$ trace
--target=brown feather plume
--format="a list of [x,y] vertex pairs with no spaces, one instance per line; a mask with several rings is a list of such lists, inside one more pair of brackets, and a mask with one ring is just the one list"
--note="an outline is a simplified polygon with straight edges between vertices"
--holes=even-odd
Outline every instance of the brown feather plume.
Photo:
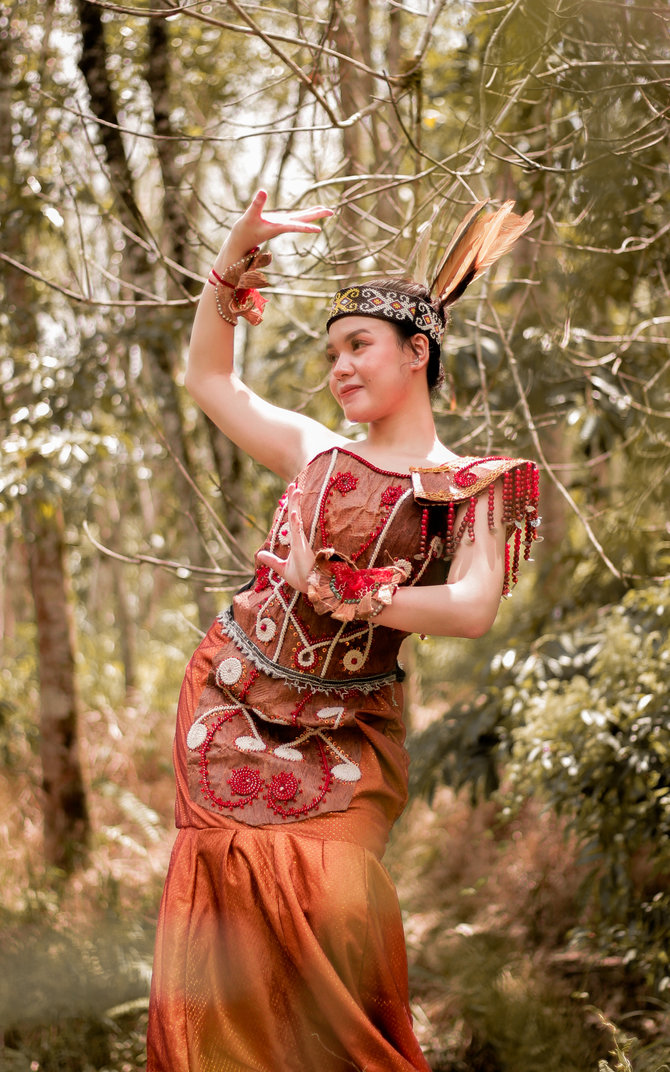
[[464,291],[468,285],[510,249],[530,224],[534,215],[531,210],[522,217],[512,212],[515,202],[510,200],[504,203],[501,208],[492,214],[485,212],[488,200],[478,203],[469,211],[459,226],[447,250],[429,291],[444,307],[452,304]]

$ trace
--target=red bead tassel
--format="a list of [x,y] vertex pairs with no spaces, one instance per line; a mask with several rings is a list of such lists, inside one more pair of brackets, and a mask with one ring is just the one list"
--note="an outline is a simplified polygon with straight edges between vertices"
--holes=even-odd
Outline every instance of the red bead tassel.
[[426,559],[428,526],[429,520],[429,511],[427,507],[424,507],[422,513],[420,531],[421,535],[420,542],[419,554],[422,559]]
[[514,496],[514,477],[512,472],[508,470],[504,473],[502,490],[503,504],[502,522],[506,526],[512,523],[514,506],[513,504]]
[[488,527],[490,532],[495,532],[495,518],[494,514],[495,506],[495,483],[490,483],[488,490],[488,506],[487,513]]
[[449,556],[453,555],[455,551],[454,530],[455,508],[454,500],[451,500],[448,505],[447,522],[447,528],[445,536],[445,547],[446,555]]
[[505,543],[505,554],[504,571],[502,596],[506,597],[510,595],[510,554],[509,543]]
[[473,496],[470,499],[466,513],[465,519],[467,526],[468,537],[471,542],[475,542],[475,523],[476,515],[477,497]]
[[522,533],[520,528],[517,528],[514,534],[513,539],[514,548],[511,575],[511,582],[512,586],[516,585],[518,579],[520,556]]
[[525,466],[520,466],[515,472],[515,489],[516,493],[515,514],[515,521],[523,523],[525,516],[525,510],[528,497],[527,474]]

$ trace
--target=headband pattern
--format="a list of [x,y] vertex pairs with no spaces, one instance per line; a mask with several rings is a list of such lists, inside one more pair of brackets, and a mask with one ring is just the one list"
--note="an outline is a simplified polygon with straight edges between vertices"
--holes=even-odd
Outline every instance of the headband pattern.
[[371,285],[349,287],[338,291],[332,299],[327,322],[327,329],[334,320],[344,316],[363,315],[398,323],[410,321],[418,332],[426,335],[439,345],[442,340],[445,328],[434,308],[424,300],[390,288],[381,288]]

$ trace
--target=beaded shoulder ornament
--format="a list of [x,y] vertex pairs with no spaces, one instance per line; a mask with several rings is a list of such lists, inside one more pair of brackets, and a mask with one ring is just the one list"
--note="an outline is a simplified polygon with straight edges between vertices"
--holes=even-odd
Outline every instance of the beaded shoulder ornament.
[[[501,456],[492,456],[485,458],[463,458],[434,467],[411,467],[414,500],[427,511],[429,507],[439,504],[447,505],[446,557],[453,555],[465,534],[471,541],[475,540],[475,513],[478,497],[488,489],[488,524],[490,532],[496,530],[494,511],[496,481],[501,477],[503,506],[502,523],[506,527],[505,566],[503,596],[508,596],[518,579],[520,559],[529,560],[533,543],[539,540],[538,530],[541,520],[538,514],[539,498],[539,472],[536,463],[526,459],[513,459]],[[455,526],[456,509],[459,504],[468,504],[458,530]]]

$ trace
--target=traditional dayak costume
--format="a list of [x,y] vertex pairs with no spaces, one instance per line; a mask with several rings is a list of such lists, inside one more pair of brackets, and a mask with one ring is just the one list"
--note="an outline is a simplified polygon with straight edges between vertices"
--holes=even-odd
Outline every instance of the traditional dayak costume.
[[[307,596],[296,591],[264,564],[213,625],[189,663],[179,702],[175,747],[177,835],[160,912],[150,1011],[148,1066],[149,1072],[345,1072],[408,1072],[429,1069],[411,1027],[403,930],[396,893],[381,860],[391,827],[407,801],[407,772],[398,650],[405,634],[376,624],[376,613],[391,600],[395,587],[442,583],[461,540],[474,538],[474,511],[478,497],[487,496],[489,527],[505,526],[509,538],[504,591],[515,582],[521,557],[528,557],[537,532],[538,473],[533,462],[503,458],[465,458],[443,465],[390,473],[341,446],[317,455],[297,478],[304,530],[317,556]],[[286,496],[281,497],[264,548],[285,558],[291,549]],[[336,297],[330,316],[347,315],[341,304],[374,300],[363,286],[357,298],[352,287]],[[503,516],[495,518],[493,488],[502,480]]]

